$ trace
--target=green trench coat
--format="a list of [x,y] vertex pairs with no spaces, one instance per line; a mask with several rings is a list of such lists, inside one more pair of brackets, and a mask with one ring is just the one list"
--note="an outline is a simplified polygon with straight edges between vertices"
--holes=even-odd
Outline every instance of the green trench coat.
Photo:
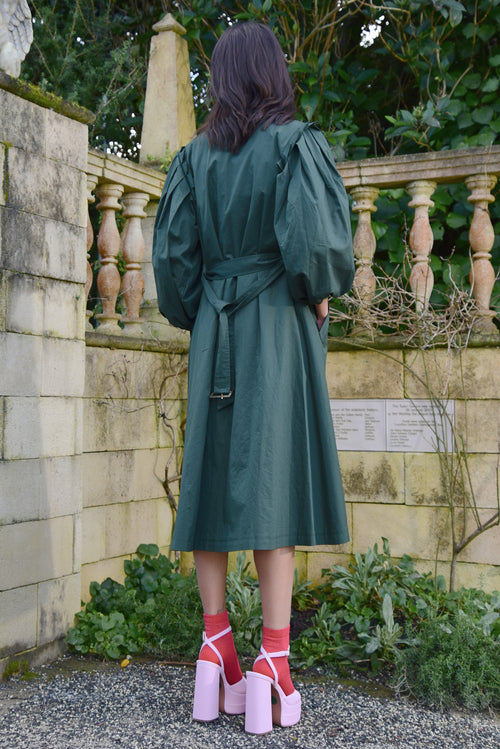
[[172,549],[225,551],[245,549],[270,549],[291,545],[339,544],[348,540],[346,515],[325,375],[327,323],[319,330],[312,305],[330,294],[337,296],[349,291],[355,274],[347,197],[325,139],[316,126],[296,122],[257,130],[237,155],[211,147],[202,134],[176,155],[167,177],[155,223],[153,260],[160,312],[174,325],[192,331],[189,358],[187,420],[179,506],[172,542]]

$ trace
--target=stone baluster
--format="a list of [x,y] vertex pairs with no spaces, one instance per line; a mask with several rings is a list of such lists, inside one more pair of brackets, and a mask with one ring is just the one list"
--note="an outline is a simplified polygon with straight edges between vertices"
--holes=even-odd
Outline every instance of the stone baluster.
[[493,321],[496,312],[490,309],[490,302],[495,280],[495,273],[491,260],[491,250],[494,242],[495,236],[489,212],[488,204],[494,201],[494,196],[490,193],[497,181],[496,176],[485,174],[466,177],[465,182],[470,192],[468,199],[474,206],[474,212],[469,233],[470,246],[473,253],[470,280],[472,290],[478,309],[478,314],[473,328],[480,333],[499,333]]
[[437,186],[434,181],[418,180],[407,184],[406,189],[412,199],[408,205],[414,208],[414,218],[409,238],[409,242],[412,253],[413,266],[410,275],[410,286],[415,298],[416,311],[420,314],[427,310],[434,283],[434,275],[430,263],[430,255],[432,250],[434,239],[429,219],[429,210],[434,204],[431,197]]
[[147,215],[144,210],[149,200],[148,194],[140,192],[132,192],[124,195],[121,200],[124,207],[123,214],[127,221],[122,234],[122,249],[126,265],[126,271],[122,280],[122,291],[126,306],[127,314],[121,318],[124,325],[124,333],[138,335],[142,334],[141,326],[144,321],[138,313],[144,290],[144,280],[141,270],[141,262],[144,256],[145,248],[145,241],[143,236],[141,222]]
[[120,288],[120,277],[117,265],[117,258],[120,248],[120,235],[116,223],[115,213],[122,209],[118,200],[122,194],[124,189],[122,185],[114,183],[102,183],[96,189],[96,194],[100,201],[96,208],[103,213],[100,230],[98,234],[97,243],[100,256],[101,264],[97,279],[97,284],[102,303],[103,311],[96,316],[99,322],[99,332],[119,334],[121,330],[118,324],[119,316],[115,311],[117,298]]
[[[93,272],[90,263],[90,250],[92,247],[94,239],[94,233],[89,212],[87,214],[87,270],[85,288],[85,294],[86,306],[88,302],[88,298],[93,279]],[[93,192],[96,186],[98,178],[95,176],[87,175],[87,200],[89,205],[95,202],[95,198]],[[90,318],[93,314],[92,310],[86,309],[86,330],[93,331],[94,329],[90,322]]]
[[353,284],[353,288],[361,303],[358,319],[354,332],[358,333],[370,327],[369,306],[372,302],[376,286],[376,278],[372,267],[376,244],[376,239],[371,224],[371,214],[377,210],[375,203],[379,193],[379,188],[365,186],[357,186],[350,191],[354,201],[352,211],[358,214],[358,222],[353,241],[355,260],[357,267]]

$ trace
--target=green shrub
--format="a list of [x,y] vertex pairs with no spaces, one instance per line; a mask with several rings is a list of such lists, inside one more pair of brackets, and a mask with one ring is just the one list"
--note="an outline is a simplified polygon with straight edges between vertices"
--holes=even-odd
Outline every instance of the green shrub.
[[409,692],[422,702],[438,707],[464,707],[474,710],[500,706],[500,641],[485,633],[479,626],[472,624],[470,619],[462,614],[447,620],[432,619],[422,624],[410,645],[398,656],[394,680],[397,692]]
[[[291,644],[291,663],[298,667],[320,664],[348,666],[376,672],[385,669],[395,673],[394,685],[397,691],[408,691],[424,702],[441,707],[456,705],[477,709],[500,705],[500,593],[488,594],[476,589],[463,589],[448,593],[443,578],[419,574],[408,554],[397,562],[391,558],[388,540],[384,538],[382,551],[375,545],[364,554],[357,554],[347,568],[337,565],[323,572],[323,583],[316,588],[295,578],[292,600],[296,611],[308,610],[310,625]],[[140,653],[151,653],[173,659],[194,661],[198,655],[203,627],[202,609],[195,573],[185,576],[153,545],[140,545],[134,558],[124,563],[125,577],[123,585],[109,578],[100,584],[93,581],[90,587],[91,599],[76,616],[76,626],[68,630],[67,641],[71,649],[82,654],[93,653],[112,659]],[[226,591],[227,606],[239,655],[256,656],[261,640],[261,604],[258,582],[249,574],[249,565],[243,552],[237,556],[235,570],[228,575]]]

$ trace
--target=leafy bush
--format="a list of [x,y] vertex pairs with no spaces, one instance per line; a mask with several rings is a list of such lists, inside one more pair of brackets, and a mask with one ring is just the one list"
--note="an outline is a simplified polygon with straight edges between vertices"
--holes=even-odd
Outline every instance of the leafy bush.
[[[323,572],[323,583],[317,589],[295,577],[292,601],[295,612],[306,611],[310,624],[291,644],[292,665],[309,667],[318,664],[347,666],[377,672],[385,669],[394,674],[394,686],[398,692],[411,692],[419,699],[439,707],[461,705],[473,710],[498,705],[500,696],[500,593],[488,594],[473,588],[447,592],[443,578],[419,573],[407,554],[398,561],[392,560],[388,540],[384,538],[382,551],[375,545],[364,554],[356,553],[347,568],[337,565]],[[185,576],[153,545],[139,545],[135,558],[124,563],[125,580],[123,585],[109,578],[101,584],[94,582],[90,585],[91,599],[76,616],[77,624],[68,631],[67,641],[71,649],[83,654],[94,653],[112,659],[140,653],[151,653],[170,658],[195,660],[200,646],[203,625],[202,610],[195,573]],[[261,640],[261,604],[258,583],[249,573],[249,565],[243,552],[237,556],[235,570],[228,574],[226,593],[227,606],[239,655],[256,656]]]
[[115,660],[125,655],[150,652],[168,657],[194,657],[198,652],[203,623],[201,604],[194,572],[187,577],[182,576],[166,556],[160,554],[157,546],[153,544],[138,546],[135,559],[124,561],[125,580],[123,585],[108,577],[102,584],[93,581],[90,586],[91,599],[82,610],[76,614],[77,625],[70,629],[67,636],[67,642],[71,649],[84,654],[93,653]]
[[413,641],[400,655],[397,662],[394,682],[399,693],[409,692],[421,701],[440,708],[464,706],[469,709],[474,710],[500,706],[500,640],[492,637],[463,614],[458,614],[449,620],[432,619],[423,623]]
[[[292,644],[292,654],[297,665],[311,666],[317,663],[340,664],[377,672],[384,668],[393,669],[400,661],[400,656],[410,647],[418,649],[418,638],[421,629],[429,621],[436,621],[445,626],[458,619],[465,621],[493,643],[500,642],[500,593],[490,595],[476,589],[464,589],[447,593],[444,578],[418,573],[409,555],[404,555],[399,562],[391,560],[388,540],[383,538],[383,549],[380,553],[376,544],[363,555],[356,552],[353,563],[346,568],[335,564],[330,570],[323,570],[324,583],[316,592],[322,604],[311,624]],[[500,666],[498,662],[493,667],[500,679]],[[464,660],[469,661],[469,654],[464,650]]]

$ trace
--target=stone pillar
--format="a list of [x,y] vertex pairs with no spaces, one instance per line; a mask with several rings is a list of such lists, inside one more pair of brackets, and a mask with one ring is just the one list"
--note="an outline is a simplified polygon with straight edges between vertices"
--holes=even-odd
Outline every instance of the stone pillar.
[[354,332],[359,334],[370,328],[369,313],[369,308],[375,292],[376,284],[376,278],[372,267],[374,254],[376,249],[376,239],[371,224],[371,214],[377,210],[375,203],[379,193],[379,188],[367,186],[359,186],[350,190],[354,201],[352,211],[359,214],[357,227],[353,240],[353,248],[357,267],[353,285],[354,290],[360,300],[361,306]]
[[431,197],[436,188],[436,182],[423,180],[417,180],[408,184],[406,188],[412,198],[408,206],[415,208],[414,219],[410,233],[409,241],[414,264],[410,276],[410,286],[415,297],[416,312],[421,313],[427,310],[434,283],[434,276],[430,264],[430,255],[432,250],[434,239],[429,219],[429,210],[434,204]]
[[118,261],[117,257],[120,250],[121,239],[117,225],[115,215],[122,207],[118,201],[123,192],[123,186],[115,183],[102,183],[95,189],[100,201],[96,208],[102,212],[103,216],[97,242],[101,263],[97,278],[97,284],[102,303],[102,312],[96,315],[101,333],[120,334],[121,330],[118,325],[119,315],[116,311],[116,305],[121,283],[120,275],[117,266]]
[[85,360],[86,213],[87,126],[0,88],[0,159],[3,178],[0,182],[0,605],[0,675],[11,657],[33,663],[48,659],[60,651],[66,633],[80,607],[81,591],[80,568],[80,527],[82,507],[82,407]]
[[[89,213],[87,213],[87,255],[85,297],[86,305],[88,302],[88,298],[93,280],[93,271],[90,262],[90,253],[94,240],[94,232]],[[95,202],[95,198],[93,192],[97,183],[97,177],[93,176],[87,175],[87,200],[89,205]],[[93,327],[89,320],[92,315],[92,310],[86,310],[86,330],[93,331]]]
[[495,235],[489,211],[489,203],[494,201],[494,197],[491,192],[496,185],[497,179],[494,175],[483,174],[468,177],[465,181],[470,193],[468,199],[474,206],[474,212],[469,233],[470,246],[473,253],[470,281],[474,297],[478,307],[478,317],[474,326],[475,331],[481,333],[499,333],[493,321],[496,312],[490,309],[491,296],[495,281],[495,271],[491,262],[491,250],[493,246]]
[[165,157],[167,150],[172,154],[190,141],[196,131],[190,72],[189,55],[187,42],[182,37],[186,30],[168,14],[152,27],[158,34],[152,38],[151,43],[141,142],[140,161],[145,164],[157,162]]
[[144,280],[141,270],[141,264],[145,251],[145,242],[141,226],[142,222],[147,216],[144,210],[149,200],[148,194],[140,192],[135,192],[124,195],[121,201],[124,207],[123,213],[126,223],[122,236],[122,249],[126,265],[126,271],[122,280],[122,291],[128,313],[122,319],[125,334],[139,335],[143,332],[141,327],[144,320],[139,314],[139,309],[144,291]]

